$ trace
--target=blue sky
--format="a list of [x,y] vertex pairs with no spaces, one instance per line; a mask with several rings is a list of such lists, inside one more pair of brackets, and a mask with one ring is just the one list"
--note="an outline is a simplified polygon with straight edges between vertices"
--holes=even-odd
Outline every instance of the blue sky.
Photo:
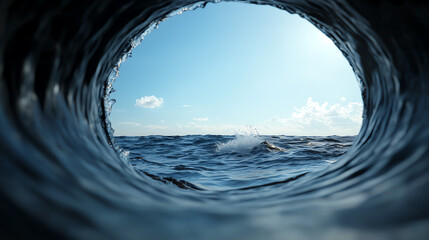
[[208,4],[206,8],[188,12],[166,19],[134,49],[131,57],[120,66],[120,74],[114,85],[116,92],[110,97],[117,100],[110,117],[116,135],[138,136],[143,135],[234,134],[244,131],[251,125],[263,134],[308,135],[354,135],[358,133],[361,123],[362,102],[359,88],[354,73],[344,57],[331,41],[312,25],[298,16],[267,6],[259,6],[240,3]]

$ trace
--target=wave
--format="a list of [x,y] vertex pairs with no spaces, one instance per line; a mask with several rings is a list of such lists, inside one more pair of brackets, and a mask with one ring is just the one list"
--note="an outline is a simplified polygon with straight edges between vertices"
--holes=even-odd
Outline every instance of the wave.
[[223,153],[231,152],[232,153],[248,153],[258,147],[267,149],[271,151],[284,151],[286,150],[267,141],[261,136],[260,136],[256,128],[249,126],[247,130],[239,134],[236,134],[234,138],[224,143],[217,143],[216,146],[217,151]]
[[261,144],[263,141],[262,137],[258,135],[236,135],[235,138],[225,143],[217,143],[217,151],[222,152],[234,152],[243,153],[248,152]]
[[[418,1],[362,1],[358,4],[348,0],[319,1],[315,0],[285,1],[256,0],[251,3],[270,5],[304,17],[332,39],[350,63],[360,83],[364,105],[364,117],[361,130],[350,150],[327,169],[310,173],[275,184],[248,189],[221,191],[201,191],[172,186],[138,171],[122,159],[124,155],[114,142],[108,118],[112,102],[109,98],[118,67],[148,32],[167,17],[203,6],[208,2],[184,1],[96,0],[92,1],[74,0],[60,3],[43,1],[2,1],[0,23],[0,178],[1,238],[60,239],[257,239],[264,238],[281,239],[285,237],[300,239],[387,239],[391,238],[424,239],[429,236],[429,175],[429,126],[429,39],[423,34],[429,30],[429,5]],[[185,183],[179,183],[188,188],[193,188]]]
[[263,147],[271,151],[286,151],[286,150],[271,143],[270,143],[258,136],[239,135],[234,138],[234,139],[229,141],[225,143],[217,143],[216,146],[217,151],[225,153],[225,152],[242,153],[247,153],[254,149],[258,147]]

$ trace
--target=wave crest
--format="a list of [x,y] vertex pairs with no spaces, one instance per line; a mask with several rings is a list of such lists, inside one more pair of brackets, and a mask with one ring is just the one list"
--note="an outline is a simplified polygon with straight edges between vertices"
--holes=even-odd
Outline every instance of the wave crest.
[[250,151],[261,144],[264,141],[263,138],[258,135],[236,135],[235,138],[225,143],[217,143],[216,146],[217,147],[217,151],[225,153],[226,152],[244,153]]

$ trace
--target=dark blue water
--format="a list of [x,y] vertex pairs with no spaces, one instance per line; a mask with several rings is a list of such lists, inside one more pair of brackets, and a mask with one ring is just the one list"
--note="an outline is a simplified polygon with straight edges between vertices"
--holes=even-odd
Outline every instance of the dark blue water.
[[129,153],[128,160],[130,164],[140,171],[153,178],[168,184],[174,184],[181,181],[184,185],[179,184],[179,186],[202,190],[222,190],[247,188],[276,183],[310,172],[322,169],[333,163],[349,149],[355,137],[347,136],[312,137],[288,136],[269,136],[247,135],[230,136],[214,135],[190,135],[186,136],[153,136],[131,137],[116,137],[116,143]]

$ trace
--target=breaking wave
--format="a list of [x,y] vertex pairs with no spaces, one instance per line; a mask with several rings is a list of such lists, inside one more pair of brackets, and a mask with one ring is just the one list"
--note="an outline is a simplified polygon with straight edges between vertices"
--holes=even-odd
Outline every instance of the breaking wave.
[[264,141],[263,139],[259,134],[256,129],[249,127],[247,130],[241,133],[236,134],[234,139],[228,141],[224,143],[217,143],[216,146],[218,151],[221,152],[248,152],[254,148],[259,145]]

